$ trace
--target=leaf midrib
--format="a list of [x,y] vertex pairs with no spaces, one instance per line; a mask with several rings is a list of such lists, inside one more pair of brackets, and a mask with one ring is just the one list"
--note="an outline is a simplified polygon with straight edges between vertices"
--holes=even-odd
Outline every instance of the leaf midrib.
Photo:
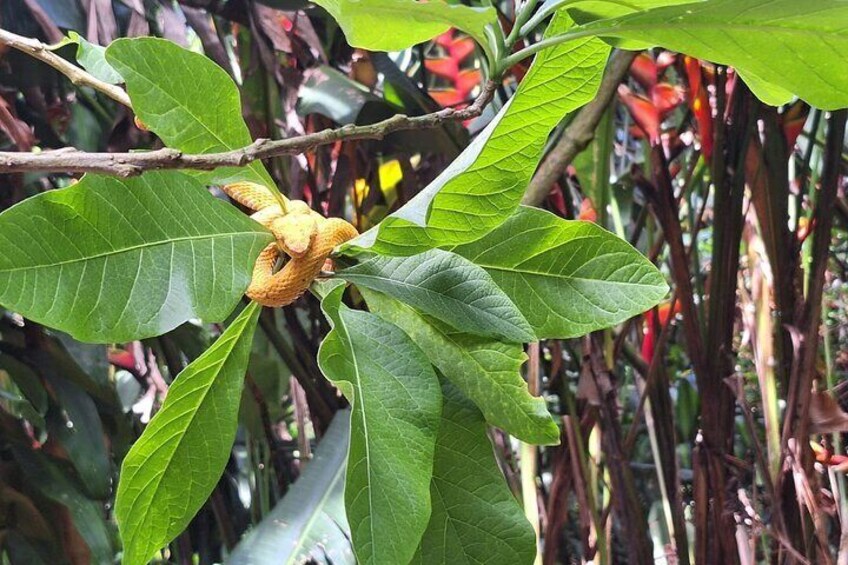
[[97,259],[125,254],[138,250],[153,248],[160,246],[188,241],[195,241],[210,240],[250,235],[264,235],[258,231],[256,232],[233,232],[214,234],[208,234],[200,236],[186,236],[164,240],[159,240],[126,247],[83,257],[65,260],[47,264],[40,264],[4,269],[0,268],[0,274],[11,273],[22,271],[52,268],[76,263],[92,261]]
[[505,273],[512,273],[565,280],[603,285],[623,285],[651,289],[657,288],[657,285],[642,283],[637,283],[621,281],[612,281],[608,280],[567,275],[558,275],[547,272],[524,269],[510,268],[484,264],[479,265],[487,270]]

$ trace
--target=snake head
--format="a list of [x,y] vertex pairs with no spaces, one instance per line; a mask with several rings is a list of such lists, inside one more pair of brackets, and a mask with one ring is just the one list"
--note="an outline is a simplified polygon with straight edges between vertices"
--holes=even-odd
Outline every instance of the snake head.
[[316,218],[312,214],[290,213],[272,221],[271,230],[275,236],[280,249],[293,258],[303,257],[309,250],[318,232],[318,226]]

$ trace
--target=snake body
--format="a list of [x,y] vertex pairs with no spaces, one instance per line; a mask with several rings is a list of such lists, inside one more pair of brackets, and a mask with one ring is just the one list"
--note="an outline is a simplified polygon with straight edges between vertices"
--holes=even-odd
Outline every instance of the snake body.
[[[334,248],[358,235],[357,230],[347,221],[337,218],[325,218],[310,208],[305,202],[295,200],[288,202],[286,212],[268,189],[255,183],[241,182],[224,186],[223,190],[232,198],[253,211],[252,218],[268,228],[276,238],[276,242],[269,244],[260,254],[255,264],[251,282],[246,292],[247,297],[265,306],[278,307],[290,304],[304,293],[323,268]],[[274,268],[282,253],[290,258],[276,274]]]

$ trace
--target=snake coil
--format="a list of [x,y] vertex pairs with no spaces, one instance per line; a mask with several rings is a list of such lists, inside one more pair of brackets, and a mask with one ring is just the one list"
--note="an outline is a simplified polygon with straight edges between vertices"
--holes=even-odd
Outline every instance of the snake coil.
[[[358,235],[357,231],[350,223],[338,218],[325,218],[313,210],[303,201],[290,200],[285,211],[271,192],[263,186],[248,181],[224,185],[223,190],[233,199],[253,211],[252,218],[269,229],[276,239],[261,252],[255,264],[251,282],[245,294],[249,298],[265,306],[278,307],[292,303],[306,291],[312,282],[320,273],[334,248]],[[290,258],[278,272],[272,271],[283,253]]]

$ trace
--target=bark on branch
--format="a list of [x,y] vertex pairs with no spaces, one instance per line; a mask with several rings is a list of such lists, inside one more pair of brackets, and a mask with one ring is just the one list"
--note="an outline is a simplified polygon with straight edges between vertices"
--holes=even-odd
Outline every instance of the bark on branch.
[[185,154],[175,149],[167,148],[144,152],[118,153],[90,153],[68,148],[38,153],[0,152],[0,173],[23,172],[32,171],[78,173],[92,172],[122,177],[128,177],[138,175],[148,170],[173,169],[211,170],[219,167],[234,166],[244,166],[254,161],[289,154],[299,154],[317,147],[343,140],[370,139],[381,139],[391,133],[402,130],[434,128],[448,121],[467,120],[479,116],[492,97],[498,84],[489,81],[471,105],[463,109],[448,108],[420,116],[395,115],[385,120],[369,125],[349,125],[283,140],[258,139],[249,146],[225,152],[204,154]]

